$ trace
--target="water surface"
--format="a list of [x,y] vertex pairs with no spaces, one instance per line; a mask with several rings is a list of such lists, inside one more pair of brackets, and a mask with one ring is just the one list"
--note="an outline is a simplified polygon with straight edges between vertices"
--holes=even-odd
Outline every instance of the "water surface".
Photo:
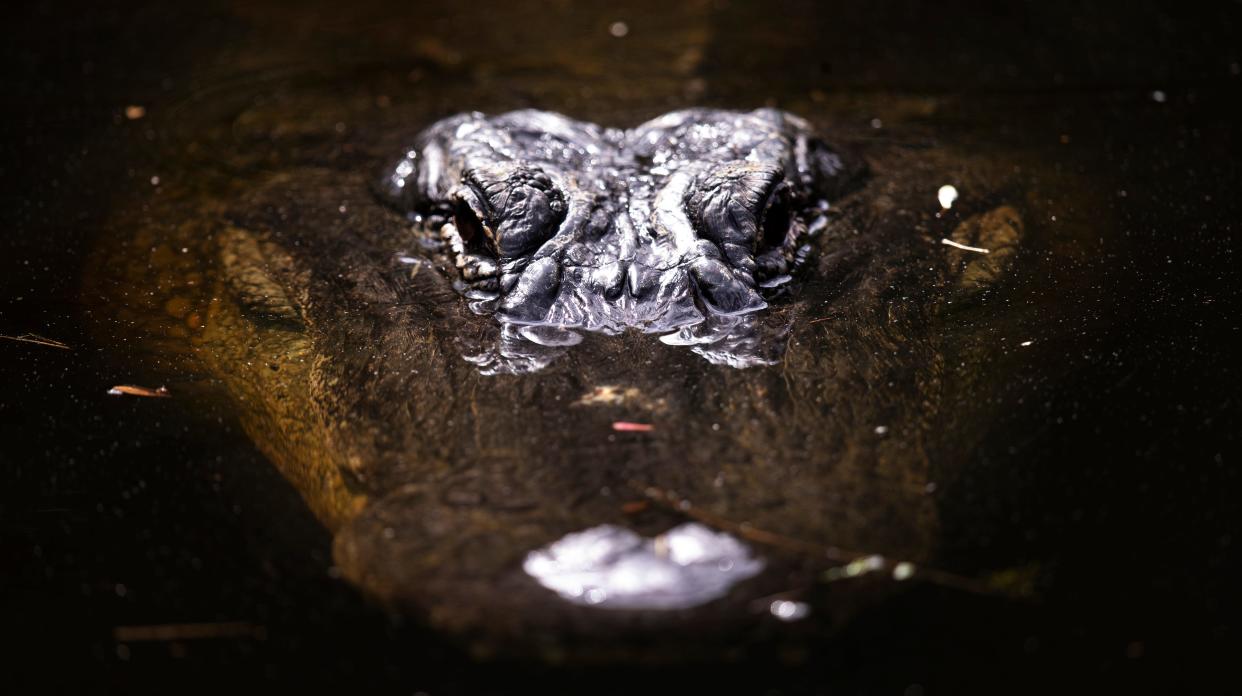
[[[1040,679],[1086,671],[1094,684],[1151,688],[1180,664],[1209,665],[1234,635],[1226,560],[1231,558],[1237,373],[1226,347],[1237,332],[1232,233],[1238,165],[1228,158],[1239,71],[1229,40],[1237,16],[1082,16],[1045,4],[987,16],[893,3],[862,12],[712,3],[593,10],[568,6],[469,8],[359,4],[290,7],[202,5],[184,14],[143,6],[74,15],[33,10],[12,52],[30,75],[18,83],[4,173],[10,182],[2,334],[53,337],[70,350],[5,340],[3,541],[16,569],[4,576],[6,606],[30,652],[35,684],[94,682],[134,691],[234,674],[286,684],[346,679],[432,691],[503,691],[515,672],[593,689],[599,672],[504,663],[478,670],[454,640],[377,608],[341,577],[326,529],[348,516],[348,497],[310,495],[276,442],[239,395],[273,369],[239,359],[240,331],[221,310],[218,220],[279,230],[281,242],[352,219],[373,230],[386,224],[365,183],[422,126],[449,113],[537,106],[619,127],[686,105],[788,108],[874,164],[876,186],[860,201],[897,253],[881,265],[895,282],[870,294],[884,304],[839,303],[841,277],[813,273],[773,314],[796,328],[783,366],[742,371],[705,366],[645,336],[592,337],[535,381],[483,378],[453,350],[460,333],[489,327],[442,296],[440,350],[408,387],[448,415],[411,446],[463,469],[435,472],[458,501],[496,490],[469,465],[549,453],[533,496],[593,493],[552,524],[570,533],[605,515],[657,534],[677,516],[627,517],[634,479],[755,518],[793,538],[912,559],[974,578],[1020,569],[1037,583],[1035,605],[918,584],[866,608],[845,627],[828,629],[821,586],[802,597],[820,609],[811,621],[776,625],[794,633],[749,645],[750,660],[717,668],[713,678],[802,693],[830,685],[852,690],[1034,688]],[[1024,240],[1005,277],[962,302],[899,261],[961,253],[935,243],[963,220],[1008,205],[1021,213]],[[220,640],[118,641],[118,627],[223,622],[262,627]],[[635,404],[601,409],[570,405],[609,384],[635,388]],[[173,399],[116,398],[105,394],[113,384],[167,385]],[[888,356],[876,355],[876,317],[895,311]],[[962,194],[954,210],[937,219],[936,189],[951,182]],[[652,435],[614,433],[609,424],[624,417],[655,424]],[[279,320],[259,338],[289,349]],[[474,403],[479,429],[452,418]],[[662,680],[670,674],[642,670],[630,679]]]

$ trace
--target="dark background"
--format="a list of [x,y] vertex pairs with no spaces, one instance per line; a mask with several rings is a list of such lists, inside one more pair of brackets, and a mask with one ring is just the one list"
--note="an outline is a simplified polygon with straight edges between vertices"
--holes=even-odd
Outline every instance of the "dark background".
[[[436,35],[455,53],[440,61],[464,73],[479,56],[534,71],[553,43],[585,34],[608,46],[608,17],[625,18],[639,47],[644,28],[677,19],[655,5],[598,9],[554,3],[504,10],[526,19],[479,39],[472,26],[494,22],[496,8],[373,3],[121,4],[45,3],[7,11],[0,144],[0,333],[53,336],[75,348],[65,351],[0,340],[0,605],[4,618],[0,688],[9,693],[311,689],[416,693],[508,693],[536,683],[548,691],[718,690],[754,693],[1167,692],[1241,689],[1228,661],[1237,638],[1235,587],[1238,399],[1237,157],[1240,4],[1136,3],[1093,9],[1057,2],[974,7],[966,3],[713,3],[716,30],[739,41],[714,43],[703,63],[712,76],[707,102],[758,101],[794,90],[878,94],[949,94],[977,104],[995,126],[1040,123],[1031,139],[1071,132],[1082,171],[1123,182],[1127,194],[1110,213],[1142,253],[1095,260],[1082,270],[1098,280],[1081,303],[1040,317],[1066,326],[1055,358],[1012,375],[1013,388],[1031,391],[1024,407],[998,415],[997,436],[975,452],[974,478],[963,485],[978,499],[979,518],[945,521],[960,532],[959,568],[982,562],[989,544],[1089,569],[1036,607],[969,601],[943,590],[919,589],[868,616],[810,663],[791,667],[770,656],[740,665],[608,670],[472,663],[453,648],[372,608],[330,574],[329,541],[290,488],[240,434],[225,407],[112,399],[103,390],[126,379],[126,345],[95,346],[79,280],[91,239],[116,200],[175,133],[128,126],[121,111],[129,103],[155,110],[201,88],[190,72],[210,55],[227,75],[231,51],[270,40],[311,47],[349,45],[322,60],[399,56],[406,36]],[[240,620],[265,627],[258,637],[173,643],[117,643],[115,626]],[[518,96],[541,106],[547,95]]]

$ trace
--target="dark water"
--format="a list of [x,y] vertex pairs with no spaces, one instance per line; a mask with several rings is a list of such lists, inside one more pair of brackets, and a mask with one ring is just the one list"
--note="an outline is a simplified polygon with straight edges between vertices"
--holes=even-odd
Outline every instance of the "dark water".
[[[53,337],[71,350],[1,339],[4,493],[0,498],[1,587],[7,632],[3,660],[22,691],[204,691],[224,683],[252,690],[300,687],[436,693],[509,693],[536,682],[553,691],[710,689],[759,693],[932,693],[1059,690],[1167,692],[1223,674],[1237,636],[1234,562],[1237,436],[1237,219],[1238,9],[1201,13],[1151,4],[1120,13],[1041,4],[986,12],[895,2],[859,9],[732,2],[591,9],[563,4],[479,8],[401,5],[207,4],[190,9],[33,7],[10,23],[8,95],[2,161],[6,199],[0,334]],[[944,328],[943,379],[954,382],[937,422],[951,433],[932,450],[931,473],[948,502],[939,505],[937,564],[969,576],[1004,568],[1039,567],[1038,601],[1005,601],[920,586],[868,611],[806,656],[761,649],[727,664],[654,668],[541,666],[512,661],[477,665],[441,636],[370,605],[333,570],[329,535],[242,430],[236,405],[224,399],[122,399],[104,393],[112,384],[168,384],[176,393],[209,379],[188,364],[176,338],[101,300],[97,287],[129,287],[130,267],[101,267],[97,250],[138,224],[170,234],[182,218],[233,183],[312,166],[368,168],[429,120],[464,109],[549,108],[619,126],[691,103],[740,108],[774,104],[834,125],[836,137],[864,149],[950,150],[1017,173],[1029,234],[1012,274],[982,302],[949,313]],[[262,630],[220,639],[142,642],[117,640],[116,627],[242,621]],[[1033,342],[1022,349],[996,350],[1001,340]]]

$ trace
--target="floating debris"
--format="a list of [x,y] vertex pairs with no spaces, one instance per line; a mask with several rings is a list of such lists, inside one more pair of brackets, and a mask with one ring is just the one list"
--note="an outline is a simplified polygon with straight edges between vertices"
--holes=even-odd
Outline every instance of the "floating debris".
[[132,385],[117,385],[108,390],[108,394],[116,396],[119,395],[126,395],[142,397],[161,398],[167,398],[172,395],[167,388],[163,386],[154,389]]
[[942,209],[948,210],[959,196],[957,189],[951,185],[942,185],[937,192],[937,198]]
[[807,617],[810,613],[810,607],[808,603],[789,600],[780,599],[772,601],[769,607],[769,611],[773,616],[782,621],[790,622],[800,620]]
[[640,396],[640,391],[633,387],[623,387],[615,385],[602,385],[595,388],[578,399],[571,405],[578,406],[611,405],[621,405],[628,399],[632,400]]
[[127,105],[124,110],[125,117],[129,120],[138,120],[143,118],[146,114],[146,110],[144,106],[138,105]]
[[620,432],[650,432],[654,430],[654,425],[650,424],[622,421],[617,421],[612,423],[612,430]]
[[991,253],[989,249],[964,245],[947,238],[942,238],[941,243],[958,249],[985,254]]
[[638,388],[631,386],[624,386],[612,384],[605,384],[593,388],[570,404],[574,407],[609,407],[626,406],[641,410],[654,413],[660,413],[667,410],[667,404],[664,398],[649,398]]
[[624,503],[621,508],[622,513],[629,515],[637,514],[644,511],[650,507],[650,502],[646,500],[639,500]]
[[0,339],[6,339],[11,341],[28,343],[65,350],[71,350],[69,345],[57,340],[39,336],[35,334],[28,333],[16,336],[0,335]]

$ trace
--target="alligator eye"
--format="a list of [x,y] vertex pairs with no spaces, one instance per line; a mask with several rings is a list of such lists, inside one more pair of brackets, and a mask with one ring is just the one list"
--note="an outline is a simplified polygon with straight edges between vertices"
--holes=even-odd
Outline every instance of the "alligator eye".
[[761,218],[760,229],[761,236],[760,245],[764,248],[774,248],[784,246],[792,221],[789,198],[783,189],[774,193],[769,200]]

